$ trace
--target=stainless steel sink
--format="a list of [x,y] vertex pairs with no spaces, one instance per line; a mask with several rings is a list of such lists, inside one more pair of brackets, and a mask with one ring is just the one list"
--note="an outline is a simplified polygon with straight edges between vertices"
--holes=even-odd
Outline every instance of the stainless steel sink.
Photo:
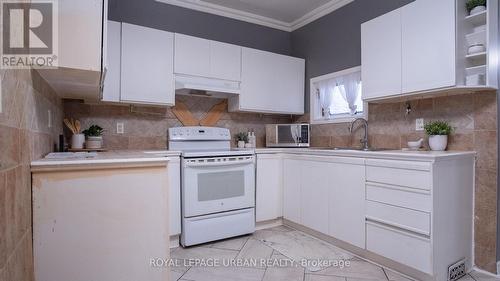
[[320,149],[334,150],[343,151],[364,151],[368,152],[381,151],[393,150],[395,149],[385,148],[367,148],[369,149],[350,147],[323,147],[319,148],[316,149]]

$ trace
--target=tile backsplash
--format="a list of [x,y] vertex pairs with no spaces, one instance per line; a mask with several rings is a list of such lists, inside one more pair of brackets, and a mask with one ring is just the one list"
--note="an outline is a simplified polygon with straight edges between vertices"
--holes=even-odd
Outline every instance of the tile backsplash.
[[[171,108],[159,107],[110,105],[92,105],[73,100],[64,100],[64,107],[65,117],[79,119],[82,124],[82,128],[86,128],[93,124],[97,124],[105,129],[104,138],[104,146],[108,149],[165,149],[167,145],[167,129],[171,127],[183,126],[172,112]],[[265,147],[265,124],[276,123],[290,123],[293,119],[288,115],[269,115],[246,113],[231,113],[226,110],[216,125],[218,127],[228,128],[233,136],[240,131],[254,130],[257,140],[257,147]],[[215,105],[221,102],[221,99],[189,96],[177,96],[176,100],[184,102],[196,119],[201,119]],[[124,134],[117,134],[116,123],[124,123]],[[69,130],[65,134],[69,136]],[[236,145],[235,140],[231,144]]]

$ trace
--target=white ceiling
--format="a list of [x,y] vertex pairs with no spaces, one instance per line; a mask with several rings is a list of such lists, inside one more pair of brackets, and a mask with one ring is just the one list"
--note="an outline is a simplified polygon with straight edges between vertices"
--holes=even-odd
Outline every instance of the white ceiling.
[[251,13],[281,21],[290,23],[300,18],[306,14],[330,1],[331,0],[252,0],[201,0],[201,1],[219,5],[238,10]]
[[305,25],[355,0],[156,0],[156,1],[223,16],[258,24],[287,31],[292,31]]

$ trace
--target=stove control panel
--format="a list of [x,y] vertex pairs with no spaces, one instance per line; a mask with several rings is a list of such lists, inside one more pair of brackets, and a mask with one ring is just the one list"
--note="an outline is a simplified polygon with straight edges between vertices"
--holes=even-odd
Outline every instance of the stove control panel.
[[174,127],[168,129],[168,137],[169,141],[178,141],[201,140],[211,140],[215,141],[218,140],[222,140],[226,141],[231,140],[230,130],[225,128],[209,127],[197,127]]

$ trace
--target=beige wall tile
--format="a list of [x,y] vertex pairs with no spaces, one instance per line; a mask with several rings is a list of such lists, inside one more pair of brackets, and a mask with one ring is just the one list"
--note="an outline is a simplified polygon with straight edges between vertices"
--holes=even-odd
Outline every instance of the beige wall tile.
[[6,180],[4,172],[0,171],[0,269],[4,268],[7,258],[7,222],[6,211],[7,206],[6,189]]

